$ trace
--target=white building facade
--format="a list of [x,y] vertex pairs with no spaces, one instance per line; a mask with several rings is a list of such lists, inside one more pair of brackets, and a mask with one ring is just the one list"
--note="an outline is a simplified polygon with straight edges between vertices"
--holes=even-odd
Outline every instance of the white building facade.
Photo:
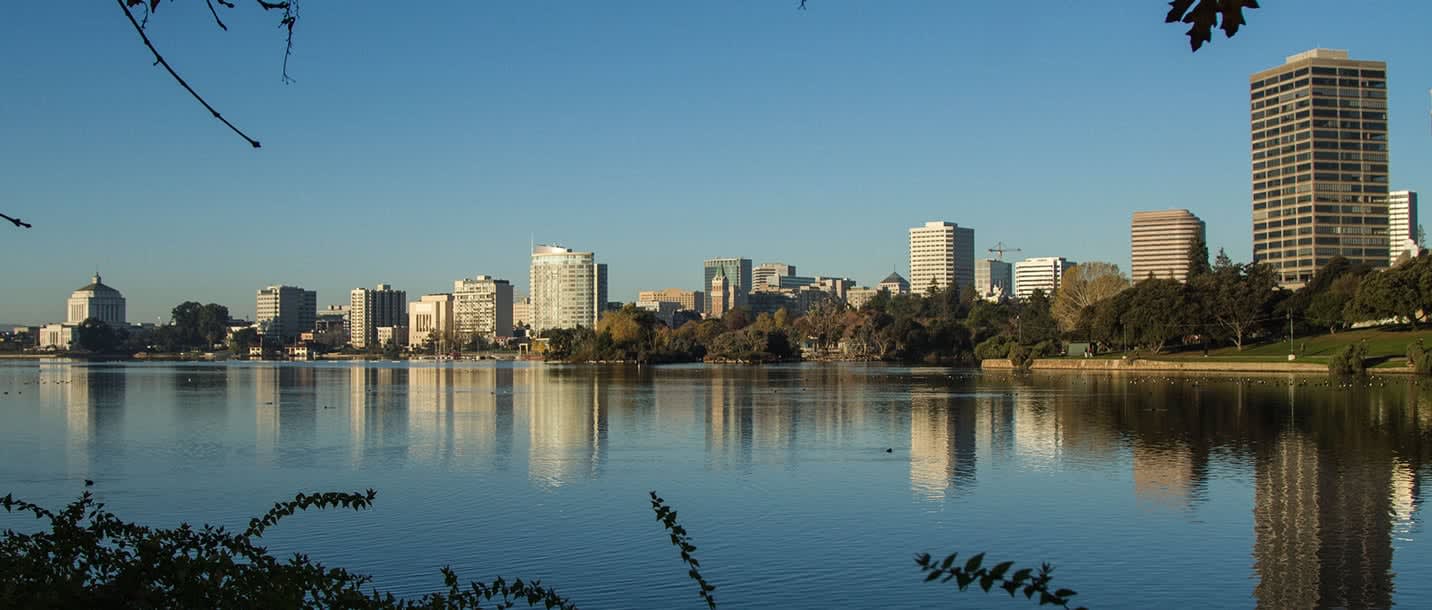
[[1184,208],[1158,211],[1138,211],[1133,213],[1131,220],[1131,272],[1133,281],[1140,281],[1149,277],[1186,281],[1191,265],[1190,251],[1194,244],[1205,240],[1205,222]]
[[104,284],[97,272],[91,279],[90,283],[74,291],[67,301],[66,324],[77,325],[90,318],[96,319],[113,327],[121,327],[126,325],[126,300],[118,290]]
[[316,291],[302,289],[298,287],[282,285],[267,286],[257,291],[255,324],[260,335],[279,337],[286,343],[294,342],[300,333],[313,331],[317,315],[317,302]]
[[1407,253],[1415,257],[1419,248],[1418,239],[1418,194],[1413,190],[1389,191],[1388,198],[1388,207],[1389,227],[1388,231],[1390,263],[1395,263],[1400,254]]
[[533,248],[529,278],[531,327],[538,332],[549,329],[585,327],[594,329],[600,313],[604,308],[605,286],[599,285],[600,274],[593,252],[578,252],[564,247],[552,245],[540,245]]
[[512,336],[514,321],[513,289],[509,281],[479,274],[476,278],[455,280],[453,292],[454,302],[453,306],[454,324],[457,335],[464,341],[473,336],[479,336],[489,341]]
[[[378,327],[406,326],[406,291],[393,289],[389,284],[378,284],[375,289],[359,288],[350,291],[349,316],[349,341],[351,346],[357,349],[366,349],[370,347],[383,347],[378,337]],[[405,344],[406,336],[399,344]]]
[[943,289],[951,287],[959,288],[974,285],[974,229],[960,226],[955,223],[940,221],[929,221],[922,226],[909,228],[910,289],[917,294],[926,294],[932,287]]
[[418,301],[407,304],[407,346],[411,349],[423,346],[431,338],[442,347],[452,347],[443,343],[454,338],[455,333],[454,318],[455,296],[447,293],[423,295]]
[[1051,297],[1060,285],[1064,271],[1076,264],[1061,257],[1035,257],[1022,260],[1014,263],[1014,285],[1015,295],[1021,299],[1027,299],[1037,290],[1042,291],[1047,297]]

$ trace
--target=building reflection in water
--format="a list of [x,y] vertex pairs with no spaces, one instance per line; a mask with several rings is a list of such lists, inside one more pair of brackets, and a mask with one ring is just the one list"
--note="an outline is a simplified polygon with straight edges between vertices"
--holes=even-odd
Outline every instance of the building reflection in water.
[[[95,447],[103,447],[106,456],[115,456],[123,450],[124,405],[126,398],[127,377],[122,369],[78,363],[45,363],[41,369],[39,393],[42,404],[63,405],[66,433],[66,458],[68,475],[74,477],[91,477],[95,466]],[[110,460],[114,466],[120,466],[124,460]]]
[[315,369],[307,366],[293,366],[280,364],[262,363],[251,370],[254,385],[255,433],[255,454],[262,464],[276,462],[286,465],[304,465],[313,462],[312,450],[316,440],[318,409],[315,392]]
[[478,460],[499,470],[509,468],[513,442],[513,369],[509,367],[456,367],[440,366],[415,366],[408,371],[407,405],[409,436],[408,455],[412,460],[436,462],[448,466],[462,465],[471,466]]
[[349,392],[348,401],[351,462],[356,469],[371,461],[388,464],[405,462],[407,456],[409,419],[406,410],[406,396],[409,369],[354,363],[349,369]]
[[599,367],[571,367],[530,366],[516,369],[514,383],[526,388],[529,419],[529,479],[540,487],[559,487],[574,480],[599,477],[606,461],[608,418],[610,406],[606,376],[612,373]]
[[948,389],[936,387],[916,387],[911,389],[910,404],[910,479],[913,492],[933,500],[944,500],[949,493],[967,491],[976,482],[976,429],[989,427],[977,425],[976,414],[982,410],[973,398],[956,401]]

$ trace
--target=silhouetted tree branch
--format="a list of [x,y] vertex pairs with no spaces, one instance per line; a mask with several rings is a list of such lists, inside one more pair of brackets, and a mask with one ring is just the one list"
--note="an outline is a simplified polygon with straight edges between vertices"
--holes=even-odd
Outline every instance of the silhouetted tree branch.
[[1256,0],[1173,0],[1169,2],[1171,8],[1165,19],[1165,23],[1189,23],[1191,28],[1186,32],[1193,52],[1197,52],[1204,43],[1211,42],[1212,30],[1217,24],[1229,38],[1234,36],[1242,25],[1246,24],[1242,11],[1244,8],[1255,9],[1260,7]]
[[[226,119],[182,78],[156,49],[145,33],[144,28],[134,16],[125,0],[116,0],[148,49],[152,52],[158,64],[164,67],[172,77],[217,119],[241,137],[250,143],[253,148],[261,148],[260,142],[250,137]],[[128,0],[129,4],[135,4],[143,0]],[[159,0],[150,0],[153,4],[150,8],[157,4]]]
[[11,217],[4,214],[0,214],[0,218],[1,218],[12,223],[17,227],[24,228],[31,228],[32,225],[16,217]]

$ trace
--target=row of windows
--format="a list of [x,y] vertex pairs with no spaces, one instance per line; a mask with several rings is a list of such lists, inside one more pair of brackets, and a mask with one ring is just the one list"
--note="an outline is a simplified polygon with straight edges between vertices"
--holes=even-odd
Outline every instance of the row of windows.
[[1250,89],[1256,89],[1265,85],[1270,85],[1289,81],[1299,77],[1313,75],[1315,82],[1319,77],[1332,76],[1347,78],[1355,77],[1385,79],[1386,75],[1384,70],[1359,69],[1355,68],[1338,68],[1319,66],[1300,68],[1261,80],[1250,82]]
[[[1358,161],[1362,160],[1371,161],[1387,161],[1386,154],[1377,153],[1320,151],[1277,158],[1271,156],[1277,153],[1271,151],[1253,153],[1254,170],[1292,163],[1305,161],[1310,159],[1327,160]],[[1260,159],[1268,159],[1263,162],[1256,162]]]
[[[1317,172],[1319,173],[1293,175],[1283,178],[1277,178],[1254,182],[1253,187],[1254,191],[1259,191],[1270,188],[1314,181],[1321,183],[1314,190],[1328,192],[1364,192],[1362,185],[1354,184],[1326,185],[1320,182],[1366,182],[1369,188],[1374,188],[1377,184],[1387,184],[1387,175],[1359,174],[1340,174]],[[1386,192],[1385,186],[1380,192]]]
[[[1265,139],[1255,139],[1252,144],[1252,149],[1275,148],[1281,145],[1287,145],[1312,139],[1318,142],[1311,147],[1324,150],[1335,149],[1385,151],[1385,145],[1377,146],[1358,145],[1358,142],[1385,142],[1388,135],[1384,132],[1339,132],[1318,130],[1315,138],[1313,133],[1306,131]],[[1296,149],[1303,150],[1309,148],[1304,145]]]
[[[1323,193],[1365,193],[1373,195],[1381,195],[1384,200],[1389,188],[1384,184],[1342,184],[1319,182],[1316,186],[1316,190]],[[1314,189],[1314,184],[1299,184],[1294,186],[1284,186],[1280,189],[1274,189],[1254,192],[1253,197],[1254,202],[1278,197],[1310,192]],[[1348,200],[1346,195],[1339,200]]]
[[[1330,87],[1340,87],[1354,89],[1386,89],[1386,81],[1382,79],[1341,78],[1337,79],[1319,78],[1310,82],[1315,85],[1314,89],[1324,89]],[[1290,82],[1285,82],[1266,87],[1260,87],[1250,86],[1250,96],[1253,100],[1289,92],[1307,87],[1310,83],[1309,79],[1305,78]]]

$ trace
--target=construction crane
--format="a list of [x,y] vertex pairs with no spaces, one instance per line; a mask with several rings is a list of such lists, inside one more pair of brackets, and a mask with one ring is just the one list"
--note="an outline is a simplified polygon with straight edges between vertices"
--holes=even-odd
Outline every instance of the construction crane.
[[1006,252],[1020,252],[1023,250],[1006,246],[1003,242],[998,242],[995,246],[988,249],[988,252],[995,253],[997,254],[997,259],[1002,261],[1003,257]]

